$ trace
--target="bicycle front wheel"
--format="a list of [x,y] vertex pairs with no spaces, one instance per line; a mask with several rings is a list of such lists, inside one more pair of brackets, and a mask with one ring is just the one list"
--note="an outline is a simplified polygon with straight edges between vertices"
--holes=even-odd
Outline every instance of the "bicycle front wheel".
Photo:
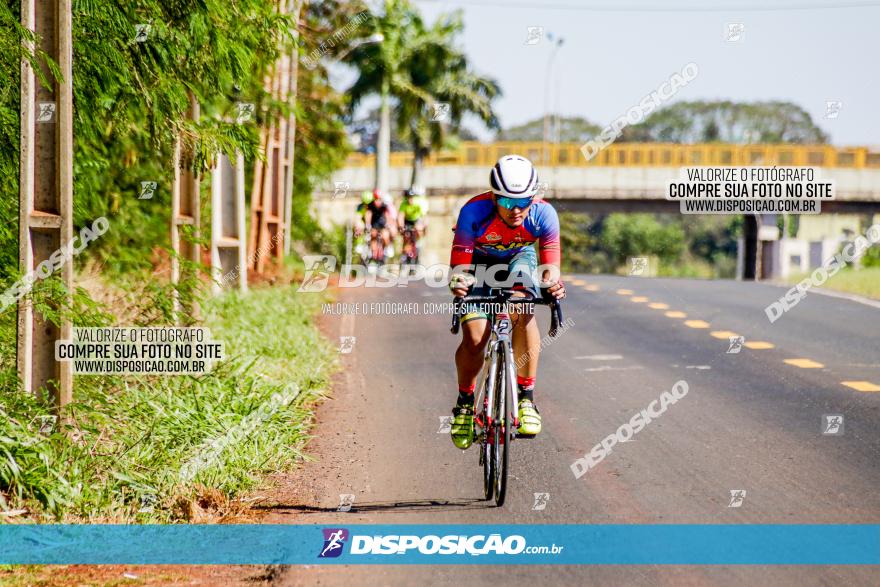
[[481,461],[483,466],[484,498],[487,502],[493,498],[494,490],[494,467],[493,446],[489,439],[491,433],[487,430],[481,442]]
[[508,367],[503,349],[499,344],[496,377],[496,387],[494,417],[495,421],[493,444],[495,475],[494,489],[496,506],[501,507],[505,501],[508,477],[509,448],[511,439],[511,432],[512,422],[508,419],[507,406],[510,397],[509,378],[505,375]]

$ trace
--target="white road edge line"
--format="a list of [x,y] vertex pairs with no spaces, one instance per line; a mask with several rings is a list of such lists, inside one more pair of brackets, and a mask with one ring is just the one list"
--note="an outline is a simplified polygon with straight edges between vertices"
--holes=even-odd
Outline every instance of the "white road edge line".
[[844,299],[872,307],[880,309],[880,301],[875,300],[855,294],[851,294],[822,288],[811,288],[810,292],[815,292],[826,296]]

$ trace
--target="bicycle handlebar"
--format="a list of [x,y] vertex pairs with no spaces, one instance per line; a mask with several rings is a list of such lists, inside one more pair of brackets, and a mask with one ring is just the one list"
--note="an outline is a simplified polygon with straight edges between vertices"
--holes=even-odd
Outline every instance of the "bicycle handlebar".
[[[561,300],[554,299],[545,289],[541,289],[542,297],[538,298],[529,292],[521,290],[501,289],[498,294],[486,296],[468,295],[454,300],[454,311],[452,321],[451,334],[458,334],[460,327],[460,314],[459,310],[462,305],[468,303],[496,303],[517,304],[530,303],[549,306],[551,313],[551,322],[548,334],[552,337],[556,337],[560,324],[564,321],[561,306]],[[525,293],[529,295],[521,297],[512,297],[516,293]]]

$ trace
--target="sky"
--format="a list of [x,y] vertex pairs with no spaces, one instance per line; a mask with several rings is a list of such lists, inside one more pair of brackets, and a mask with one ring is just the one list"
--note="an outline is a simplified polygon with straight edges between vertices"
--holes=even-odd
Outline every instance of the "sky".
[[[460,41],[477,72],[496,78],[504,93],[495,105],[504,128],[543,116],[548,65],[553,47],[547,37],[563,38],[552,68],[550,108],[565,115],[580,116],[604,126],[622,114],[691,61],[698,65],[698,75],[670,101],[727,99],[736,101],[789,100],[804,108],[837,145],[880,145],[880,80],[878,58],[880,51],[880,1],[876,0],[617,0],[414,0],[430,23],[440,15],[461,8],[465,29]],[[544,37],[536,44],[526,44],[528,27],[543,27]],[[827,101],[842,103],[836,118],[826,117]],[[742,25],[739,41],[728,40],[728,25]],[[696,7],[702,11],[680,10]]]

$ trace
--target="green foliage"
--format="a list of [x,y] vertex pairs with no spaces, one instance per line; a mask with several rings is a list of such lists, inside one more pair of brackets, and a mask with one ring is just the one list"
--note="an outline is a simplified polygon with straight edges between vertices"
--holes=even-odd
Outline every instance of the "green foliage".
[[691,216],[683,219],[682,226],[689,253],[696,259],[701,259],[712,265],[723,263],[725,259],[735,259],[737,252],[737,230],[742,221],[739,217],[723,216]]
[[[351,51],[345,60],[358,68],[359,75],[349,91],[352,112],[365,97],[372,95],[385,95],[396,100],[395,115],[399,139],[409,143],[415,156],[413,182],[421,162],[431,151],[444,147],[451,134],[460,131],[463,116],[473,113],[490,128],[498,128],[497,119],[491,103],[500,93],[499,85],[491,78],[480,76],[472,70],[465,54],[455,46],[456,38],[464,31],[460,12],[442,16],[431,26],[426,25],[420,14],[408,0],[386,0],[383,11],[364,23],[363,38],[382,35],[382,43],[364,43]],[[438,102],[449,103],[449,120],[441,123],[430,119],[431,109]]]
[[[263,88],[265,76],[282,53],[295,50],[292,17],[277,14],[272,4],[259,0],[242,0],[232,3],[215,0],[142,0],[122,4],[111,0],[73,0],[74,97],[74,223],[77,228],[100,216],[109,217],[112,231],[88,252],[117,277],[131,271],[145,272],[167,256],[160,251],[168,246],[168,225],[173,174],[171,160],[174,137],[181,137],[183,164],[206,175],[218,153],[242,150],[249,170],[258,156],[259,125],[288,114],[292,105],[275,101]],[[300,95],[296,104],[297,130],[294,192],[295,235],[304,239],[316,231],[307,211],[312,188],[343,162],[347,151],[342,119],[346,100],[329,87],[326,69],[299,68]],[[19,26],[18,0],[9,8],[0,6],[0,213],[5,218],[17,217],[19,60],[27,32]],[[341,16],[311,2],[301,15],[300,50],[308,51],[339,28]],[[0,226],[0,281],[9,279],[17,266],[17,230],[13,222]],[[237,102],[255,103],[255,121],[247,124],[235,124]],[[137,199],[142,181],[157,181],[158,188],[152,200]],[[198,100],[202,112],[198,123],[188,120],[191,95]],[[151,27],[145,42],[135,41],[136,25],[147,24]],[[35,63],[45,63],[45,55],[36,54]]]
[[22,46],[22,39],[32,40],[33,36],[19,25],[20,15],[18,4],[8,5],[4,3],[0,8],[0,216],[7,221],[0,223],[0,287],[4,287],[12,278],[11,271],[17,270],[18,260],[17,240],[18,236],[18,226],[14,219],[18,218],[18,161],[20,125],[19,102],[20,59],[27,55]]
[[867,250],[863,257],[861,259],[861,263],[863,267],[880,267],[880,246],[875,245]]
[[[748,103],[725,101],[675,102],[654,112],[642,123],[625,127],[617,142],[711,143],[715,142],[736,144],[761,143],[823,144],[830,141],[828,135],[815,123],[807,112],[793,103],[775,101]],[[583,142],[593,139],[603,131],[599,126],[581,117],[560,117],[558,135],[561,142]],[[544,118],[540,117],[504,130],[498,136],[498,140],[541,141],[544,135]],[[551,137],[555,139],[556,133],[551,116]]]
[[[560,116],[558,132],[555,126],[555,118],[551,114],[550,123],[550,135],[554,140],[558,136],[559,142],[577,142],[581,143],[591,140],[600,134],[602,130],[600,126],[582,117]],[[499,133],[498,140],[507,141],[542,141],[544,137],[544,117],[539,117],[528,122],[505,129]]]
[[[256,485],[261,473],[289,468],[298,456],[311,420],[310,406],[325,388],[333,356],[310,319],[320,299],[294,295],[292,288],[256,290],[242,299],[233,294],[213,300],[206,309],[214,338],[225,341],[230,358],[202,377],[117,377],[77,376],[77,402],[68,406],[63,423],[40,432],[40,423],[50,416],[52,407],[16,390],[13,366],[3,363],[0,381],[0,504],[3,508],[27,507],[39,515],[68,521],[170,521],[175,515],[174,504],[192,497],[193,485],[180,472],[218,438],[224,449],[195,472],[192,481],[217,489],[229,497]],[[293,402],[274,405],[272,394],[288,395],[292,386],[302,391]],[[154,497],[156,501],[153,511],[143,511]]]
[[343,165],[349,151],[343,123],[346,101],[330,87],[326,71],[319,68],[309,70],[301,66],[298,78],[298,95],[296,111],[297,123],[295,141],[294,192],[292,203],[292,233],[295,239],[304,240],[309,246],[318,247],[321,229],[308,212],[312,193],[315,185]]
[[625,214],[613,213],[606,219],[600,242],[609,252],[613,261],[619,266],[625,264],[630,257],[657,256],[664,262],[670,262],[676,259],[684,249],[684,232],[678,222],[662,223],[650,214]]
[[717,142],[734,144],[761,143],[824,144],[830,140],[827,134],[815,124],[809,114],[802,108],[790,102],[773,101],[746,103],[727,101],[695,101],[673,103],[654,112],[642,123],[626,127],[618,141],[624,142],[712,143]]
[[[823,284],[822,288],[854,294],[880,300],[880,266],[873,264],[859,268],[851,266],[844,267]],[[810,273],[792,273],[786,280],[788,284],[793,285],[798,283],[804,279],[810,277]]]
[[604,250],[600,242],[601,231],[602,227],[601,222],[595,222],[588,215],[568,212],[563,212],[559,214],[561,229],[560,233],[561,245],[563,251],[562,262],[563,271],[574,272],[601,273],[613,271],[613,266],[608,252]]
[[[342,120],[347,100],[330,87],[325,68],[299,69],[299,99],[289,104],[276,101],[263,88],[264,78],[283,51],[308,51],[338,28],[342,15],[326,9],[332,2],[307,4],[297,24],[262,0],[139,0],[121,3],[108,0],[73,0],[74,186],[74,230],[106,215],[111,228],[76,261],[100,269],[109,289],[134,291],[130,299],[116,300],[112,309],[134,326],[171,323],[173,291],[167,280],[151,277],[168,264],[173,141],[179,136],[183,165],[206,176],[218,153],[243,152],[250,170],[258,156],[259,127],[294,113],[297,120],[294,213],[294,236],[321,243],[326,239],[307,214],[312,187],[342,163],[347,153]],[[312,414],[307,407],[325,383],[328,352],[310,320],[316,301],[292,295],[287,288],[204,302],[209,324],[234,356],[206,377],[76,377],[75,403],[66,408],[62,425],[42,434],[37,424],[53,407],[20,392],[15,363],[15,307],[0,312],[0,507],[23,505],[40,514],[76,519],[169,520],[169,502],[193,490],[191,485],[174,483],[181,467],[200,445],[240,423],[277,392],[293,382],[304,391],[294,403],[281,408],[240,445],[227,449],[219,460],[194,479],[233,494],[255,484],[261,473],[291,465]],[[20,41],[31,37],[20,26],[17,1],[0,7],[0,213],[7,222],[0,226],[0,288],[18,278],[19,70],[22,56],[32,60],[44,84],[43,68],[58,79],[58,69],[41,53],[25,55]],[[114,325],[119,320],[78,288],[69,296],[59,279],[38,280],[29,296],[37,311],[54,324],[69,318],[78,326]],[[203,301],[205,267],[180,258],[183,278],[176,290],[183,303]],[[255,103],[255,121],[243,124],[233,123],[238,102]],[[139,515],[140,495],[159,495],[156,512]],[[151,200],[138,200],[141,181],[156,181],[159,187]],[[201,105],[200,121],[188,120],[191,96]],[[134,40],[139,23],[152,27],[144,43]],[[297,25],[303,34],[293,43]],[[202,219],[211,218],[203,204]],[[335,234],[327,246],[336,247]],[[209,237],[205,227],[200,242]]]
[[[402,140],[410,140],[412,150],[420,161],[428,156],[430,152],[444,146],[450,134],[460,131],[463,117],[468,114],[473,114],[489,128],[498,128],[497,118],[492,108],[492,101],[500,95],[500,88],[495,80],[480,76],[471,69],[466,55],[455,47],[456,38],[464,31],[460,12],[443,16],[429,29],[416,17],[410,18],[404,42],[414,44],[421,49],[411,53],[405,65],[413,85],[422,92],[405,93],[399,96],[396,111]],[[448,103],[450,108],[448,121],[441,122],[431,121],[429,114],[435,103]]]
[[658,275],[665,276],[709,278],[733,277],[736,263],[736,240],[741,220],[737,217],[694,216],[680,217],[639,214],[612,214],[595,220],[584,214],[562,212],[560,216],[564,271],[591,273],[615,273],[625,268],[630,257],[659,257]]
[[[859,261],[860,268],[880,268],[880,244],[875,243],[867,248]],[[860,235],[865,235],[871,226],[879,223],[874,221],[875,215],[868,215],[862,218],[859,231]],[[849,243],[841,243],[841,251],[845,246]],[[880,282],[877,286],[880,287]]]

